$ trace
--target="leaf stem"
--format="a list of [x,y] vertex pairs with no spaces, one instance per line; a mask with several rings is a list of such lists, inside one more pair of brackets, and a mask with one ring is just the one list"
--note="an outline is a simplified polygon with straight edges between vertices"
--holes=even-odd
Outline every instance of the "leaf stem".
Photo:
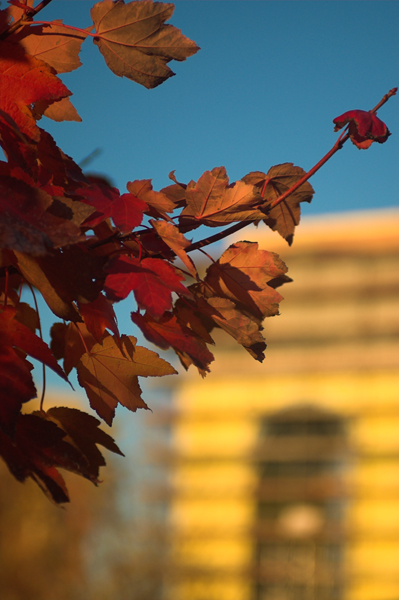
[[334,145],[326,155],[300,179],[284,193],[267,206],[268,211],[272,210],[281,203],[319,170],[337,151],[341,149],[343,145],[350,137],[347,132],[343,137],[338,138]]
[[[37,313],[39,334],[42,341],[43,341],[41,322],[38,305],[35,293],[32,285],[28,281],[27,284],[31,291],[33,297],[36,313]],[[40,402],[40,412],[44,412],[43,405],[44,407],[44,401],[46,389],[46,367],[44,363],[42,363],[42,377],[43,381],[42,392]]]
[[[341,149],[343,145],[350,137],[346,128],[341,134],[329,152],[311,169],[307,173],[282,195],[277,198],[267,207],[269,211],[277,206],[282,202],[318,171],[337,151]],[[186,249],[187,252],[199,249],[207,245],[217,242],[249,225],[252,222],[239,222],[220,233],[190,245]],[[392,88],[380,101],[373,109],[368,112],[375,114],[378,109],[389,100],[390,97],[396,94],[398,88]],[[262,193],[264,193],[264,186]]]
[[12,25],[7,29],[0,34],[0,41],[5,39],[11,35],[16,31],[22,27],[33,24],[32,18],[48,5],[52,0],[43,0],[35,7],[26,7],[25,11],[21,18]]
[[[267,208],[270,210],[276,207],[301,186],[305,182],[317,172],[337,151],[341,149],[343,145],[349,138],[349,134],[344,131],[329,152],[308,172],[281,196],[273,201]],[[386,94],[385,94],[378,104],[374,108],[369,111],[372,114],[376,114],[377,110],[387,102],[391,96],[395,95],[398,89],[397,87],[392,89]]]

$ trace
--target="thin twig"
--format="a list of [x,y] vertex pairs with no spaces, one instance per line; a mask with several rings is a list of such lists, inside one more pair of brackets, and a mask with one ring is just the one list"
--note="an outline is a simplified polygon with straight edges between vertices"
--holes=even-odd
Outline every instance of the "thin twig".
[[16,31],[24,26],[29,25],[33,23],[32,18],[48,5],[52,0],[43,0],[35,7],[27,7],[22,17],[7,29],[0,34],[0,41],[5,39],[11,35]]
[[395,87],[390,90],[381,100],[373,109],[369,111],[372,114],[376,114],[380,107],[384,105],[389,99],[391,97],[397,93],[398,89],[399,88]]
[[343,145],[350,137],[348,133],[343,136],[343,137],[338,139],[337,141],[328,153],[309,171],[290,188],[284,193],[267,206],[268,211],[272,210],[281,203],[319,170],[337,151],[341,149]]
[[[339,138],[332,148],[318,163],[287,191],[281,196],[273,201],[268,207],[269,210],[273,209],[286,199],[290,195],[294,192],[326,163],[337,151],[341,149],[343,145],[350,137],[347,132],[344,136]],[[398,88],[392,88],[370,112],[371,114],[375,114],[378,109],[389,100],[390,97],[396,94]]]
[[203,248],[203,247],[214,243],[221,240],[230,235],[242,229],[248,225],[252,223],[252,221],[248,222],[244,221],[245,222],[239,222],[234,224],[230,227],[214,235],[189,245],[185,249],[186,252],[189,252]]
[[[42,329],[38,305],[35,293],[32,285],[28,282],[26,282],[31,291],[33,298],[38,319],[38,327],[41,340],[43,341]],[[40,412],[44,412],[43,408],[46,389],[46,367],[44,363],[42,363],[42,373],[43,381],[42,392],[40,402]]]
[[[277,206],[293,193],[304,183],[314,175],[337,151],[341,149],[343,145],[350,137],[348,133],[344,130],[330,150],[321,160],[290,188],[266,207],[268,212]],[[243,221],[235,224],[219,233],[189,245],[185,249],[186,252],[197,250],[221,240],[251,224],[254,221]],[[90,248],[94,248],[112,241],[121,241],[133,234],[128,234],[118,239],[117,232],[105,240],[101,240],[91,245]],[[396,94],[398,88],[394,88],[389,91],[373,109],[369,112],[375,114],[380,107],[387,102],[390,97]],[[162,256],[162,252],[151,256],[154,257]]]

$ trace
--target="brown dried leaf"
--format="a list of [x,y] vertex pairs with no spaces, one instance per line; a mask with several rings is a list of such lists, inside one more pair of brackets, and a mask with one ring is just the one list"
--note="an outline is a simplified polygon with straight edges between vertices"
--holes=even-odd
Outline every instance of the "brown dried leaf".
[[68,121],[81,122],[82,120],[78,113],[76,109],[71,102],[67,97],[60,100],[50,104],[43,112],[43,115],[57,122]]
[[173,4],[167,4],[145,0],[141,0],[127,3],[105,0],[96,4],[91,10],[91,14],[97,34],[93,41],[99,48],[104,57],[109,68],[120,77],[124,76],[143,85],[149,89],[158,86],[175,73],[165,64],[172,59],[182,61],[197,52],[198,48],[195,43],[184,36],[179,29],[165,23],[172,15],[174,8]]
[[[266,218],[260,217],[273,231],[277,231],[290,245],[292,244],[295,228],[299,224],[300,218],[300,202],[311,202],[314,191],[309,182],[305,182],[300,187],[277,206],[268,212]],[[267,203],[275,200],[284,193],[298,181],[306,173],[303,169],[292,164],[294,163],[284,163],[270,168],[267,174],[260,172],[252,172],[241,179],[246,183],[252,184],[262,192],[262,197],[266,202],[264,209],[267,210]]]
[[216,324],[230,335],[241,345],[257,360],[261,362],[265,359],[264,351],[266,348],[266,344],[261,332],[263,328],[260,323],[237,309],[235,303],[226,298],[220,298],[215,296],[208,299],[207,301],[217,312],[213,315],[213,319]]
[[269,283],[287,273],[287,267],[277,254],[263,250],[258,250],[258,244],[253,242],[239,242],[230,246],[220,259],[209,267],[204,282],[213,290],[216,295],[228,298],[246,312],[252,314],[254,318],[261,319],[278,314],[278,304],[283,298]]
[[229,181],[225,167],[219,167],[204,173],[196,183],[192,182],[188,184],[185,194],[187,204],[180,216],[180,223],[185,227],[189,225],[195,227],[201,224],[213,227],[217,227],[238,221],[253,221],[265,216],[256,209],[261,200],[260,195],[254,185],[248,185],[241,180],[229,186]]

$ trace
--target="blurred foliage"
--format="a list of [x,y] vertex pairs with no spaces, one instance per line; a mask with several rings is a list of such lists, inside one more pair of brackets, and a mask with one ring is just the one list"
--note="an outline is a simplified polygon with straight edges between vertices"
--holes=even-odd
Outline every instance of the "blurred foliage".
[[15,481],[1,461],[0,469],[0,600],[124,600],[156,600],[161,597],[162,581],[165,558],[165,531],[163,526],[150,521],[151,506],[141,518],[124,516],[120,508],[121,499],[118,495],[118,483],[120,479],[118,469],[110,463],[106,480],[97,490],[89,482],[70,476],[67,482],[73,501],[66,510],[50,504],[38,487],[31,481],[21,484]]

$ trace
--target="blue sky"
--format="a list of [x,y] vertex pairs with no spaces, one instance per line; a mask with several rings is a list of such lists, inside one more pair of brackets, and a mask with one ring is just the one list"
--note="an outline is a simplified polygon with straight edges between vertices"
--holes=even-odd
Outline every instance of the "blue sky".
[[[182,63],[169,63],[177,75],[154,90],[148,90],[109,71],[101,55],[90,39],[84,43],[81,55],[83,66],[73,73],[63,75],[64,81],[74,94],[72,99],[82,118],[82,123],[55,123],[43,118],[43,126],[51,132],[63,150],[79,161],[96,148],[101,148],[102,154],[90,165],[90,169],[107,173],[122,191],[129,180],[152,177],[155,190],[169,184],[168,173],[175,168],[179,181],[195,180],[206,170],[224,164],[232,182],[252,170],[267,171],[271,165],[292,161],[307,171],[331,148],[338,134],[333,132],[332,119],[349,109],[371,109],[389,89],[399,84],[399,3],[391,1],[187,1],[176,1],[175,13],[169,22],[178,27],[202,48],[197,54]],[[375,144],[367,151],[359,150],[349,143],[311,180],[316,192],[312,205],[304,207],[303,216],[325,212],[394,206],[398,204],[399,96],[388,102],[379,113],[393,134],[384,145]],[[82,27],[90,24],[89,10],[93,4],[90,0],[54,0],[41,14],[42,19],[63,18],[65,23]]]
[[[175,13],[169,22],[179,28],[202,48],[198,53],[183,63],[169,63],[177,75],[154,90],[148,90],[109,71],[97,47],[88,39],[83,45],[81,56],[83,67],[61,77],[73,93],[72,100],[82,118],[82,123],[56,123],[44,118],[41,123],[54,137],[61,148],[78,162],[99,147],[102,152],[90,166],[90,170],[107,174],[122,192],[128,180],[152,178],[155,190],[169,184],[168,173],[175,169],[179,181],[197,179],[206,170],[224,164],[232,182],[253,170],[266,171],[275,164],[291,161],[308,171],[336,141],[332,120],[349,109],[371,109],[389,89],[399,85],[399,3],[391,1],[270,1],[188,0],[175,2]],[[314,214],[398,206],[399,100],[397,95],[378,112],[393,134],[385,144],[373,144],[369,150],[359,150],[349,142],[310,180],[316,192],[312,204],[303,207],[302,219]],[[91,22],[89,13],[93,2],[86,0],[54,0],[40,15],[41,20],[62,18],[66,24],[87,27]],[[124,302],[121,330],[130,332],[129,306]],[[49,373],[50,384],[60,383]]]

